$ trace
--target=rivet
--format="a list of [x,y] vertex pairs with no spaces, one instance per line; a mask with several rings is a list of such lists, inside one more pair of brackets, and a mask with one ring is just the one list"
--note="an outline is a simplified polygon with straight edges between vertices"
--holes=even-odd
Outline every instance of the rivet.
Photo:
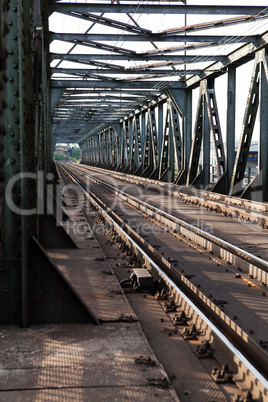
[[13,53],[13,50],[11,50],[7,53],[9,53],[9,55],[13,55],[14,51]]
[[10,134],[11,137],[14,137],[15,135],[14,131],[13,133],[12,131]]
[[17,119],[14,119],[14,122],[17,124],[19,124],[20,121],[19,118],[15,118]]
[[17,69],[18,68],[18,64],[16,63],[14,63],[13,66],[14,69]]
[[16,42],[18,38],[15,34],[13,37],[14,42],[15,40]]
[[10,20],[8,23],[9,26],[12,26],[13,24],[12,20],[11,22]]
[[17,7],[13,7],[12,11],[13,9],[13,12],[17,12],[18,11]]
[[14,96],[18,96],[19,94],[19,92],[18,91],[14,91]]
[[11,110],[14,110],[15,108],[14,104],[13,106],[12,104],[10,107]]
[[14,78],[12,77],[10,77],[9,80],[10,82],[14,82]]

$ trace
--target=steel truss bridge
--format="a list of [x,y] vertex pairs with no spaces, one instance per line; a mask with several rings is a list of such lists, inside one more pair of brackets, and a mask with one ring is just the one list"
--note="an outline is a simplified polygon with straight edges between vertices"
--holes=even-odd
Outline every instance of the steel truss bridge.
[[[86,33],[50,32],[50,43],[65,42],[71,46],[65,54],[51,52],[50,86],[52,127],[53,139],[58,142],[71,141],[80,143],[82,151],[82,162],[137,175],[232,195],[239,195],[248,198],[267,200],[266,184],[267,180],[267,33],[263,24],[267,17],[267,9],[263,7],[241,6],[194,6],[175,1],[169,2],[134,2],[105,1],[95,4],[50,2],[48,9],[49,16],[54,12],[88,22]],[[250,60],[254,62],[238,147],[235,150],[236,108],[239,91],[236,87],[236,69]],[[258,137],[259,143],[258,174],[246,189],[242,186],[257,114],[260,120]],[[210,21],[194,24],[187,24],[156,31],[152,30],[149,21],[160,15],[164,18],[178,18],[182,15],[205,17]],[[225,116],[220,116],[216,100],[227,96]],[[216,92],[217,78],[223,75],[227,76],[227,88]],[[211,184],[210,171],[212,163],[216,168],[217,181]],[[193,109],[193,91],[196,87],[200,89],[197,105]],[[224,141],[220,121],[226,118],[226,132]],[[264,27],[260,30],[249,30],[252,24]],[[137,22],[145,15],[149,16],[144,24]],[[242,32],[235,36],[232,32]],[[196,116],[194,125],[192,116]]]
[[[45,260],[40,244],[49,248],[59,229],[51,212],[56,202],[45,183],[53,183],[52,151],[56,143],[80,143],[83,163],[163,181],[261,201],[268,201],[267,177],[268,173],[268,38],[267,25],[268,9],[264,6],[187,5],[187,1],[155,1],[103,0],[99,1],[3,0],[0,6],[0,104],[1,246],[3,289],[13,289],[13,294],[4,291],[0,294],[9,305],[8,311],[0,311],[1,322],[28,324],[29,280],[27,268],[32,257],[37,261]],[[240,103],[236,73],[239,67],[253,60],[252,73],[237,150],[235,144],[237,112],[236,108]],[[258,137],[258,173],[246,189],[242,185],[254,130]],[[217,173],[217,181],[211,184],[210,169],[213,160]],[[221,76],[226,76],[226,89],[217,90],[217,83]],[[226,106],[224,116],[220,116],[218,105],[224,99]],[[226,120],[226,130],[222,130],[220,122]],[[199,90],[198,101],[194,102],[195,90]],[[33,313],[33,318],[39,314],[37,308]],[[32,245],[29,253],[29,240]]]

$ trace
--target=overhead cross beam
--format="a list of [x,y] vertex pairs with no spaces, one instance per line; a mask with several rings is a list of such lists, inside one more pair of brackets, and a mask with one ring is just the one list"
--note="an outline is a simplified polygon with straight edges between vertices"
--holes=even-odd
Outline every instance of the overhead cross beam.
[[108,42],[112,41],[117,42],[148,42],[148,40],[156,42],[165,42],[169,43],[171,42],[175,43],[180,42],[202,42],[222,44],[237,43],[254,43],[258,40],[256,35],[248,35],[250,36],[240,35],[189,35],[185,36],[180,34],[178,35],[174,35],[164,36],[160,34],[152,34],[146,38],[142,35],[116,34],[100,34],[96,33],[86,34],[74,34],[56,33],[50,32],[50,41],[56,40],[72,42],[77,42],[81,45],[89,45],[92,47],[99,48],[104,50],[117,51],[120,53],[125,53],[136,54],[137,52],[109,45],[96,42],[97,41],[101,41]]
[[[50,53],[51,69],[50,89],[59,95],[50,116],[54,125],[53,134],[57,140],[83,143],[85,160],[102,163],[109,167],[118,166],[127,172],[165,180],[176,179],[181,184],[185,184],[189,168],[192,116],[192,90],[206,81],[211,83],[218,76],[254,58],[254,54],[268,43],[267,34],[252,34],[261,31],[256,29],[244,34],[233,35],[232,28],[237,25],[255,23],[258,28],[268,15],[265,7],[245,6],[195,6],[185,5],[185,1],[155,1],[145,2],[132,0],[114,1],[58,3],[50,0],[50,13],[55,11],[68,16],[70,20],[87,22],[90,27],[85,33],[69,31],[68,26],[66,32],[50,32],[50,41],[56,49],[56,41],[60,41],[65,48],[70,44],[68,54]],[[201,122],[203,131],[213,132],[219,170],[223,178],[225,171],[224,149],[219,126],[218,112],[213,89],[210,85],[199,109],[206,110],[206,117]],[[149,15],[160,14],[173,17],[186,14],[199,15],[202,22],[202,15],[221,15],[221,19],[189,25],[156,31],[158,27],[144,18],[137,19],[141,14]],[[203,159],[205,183],[209,184],[208,136],[204,136],[203,145],[206,149]],[[124,19],[118,14],[124,14],[129,20]],[[112,127],[117,125],[118,135]],[[195,179],[192,173],[189,182]],[[226,28],[219,32],[216,28]],[[106,34],[104,26],[109,29]],[[161,159],[161,170],[158,165]],[[103,152],[98,148],[102,146]]]
[[92,22],[104,25],[112,28],[119,29],[129,32],[133,34],[149,35],[153,32],[150,30],[145,29],[138,26],[134,26],[123,22],[107,18],[102,15],[99,16],[94,14],[86,13],[80,13],[76,12],[68,12],[67,15],[86,20]]
[[73,11],[80,13],[120,13],[134,13],[138,12],[140,14],[184,14],[205,15],[209,14],[218,15],[261,15],[265,13],[263,6],[230,6],[226,5],[222,6],[218,5],[217,6],[201,5],[203,6],[195,5],[185,5],[163,4],[138,4],[138,11],[133,6],[132,10],[128,4],[114,4],[91,3],[72,3],[55,3],[49,5],[49,13],[57,12],[68,13]]
[[[226,56],[210,55],[206,55],[202,56],[197,54],[195,55],[176,55],[164,54],[164,56],[161,54],[141,53],[133,55],[113,55],[113,60],[122,61],[134,60],[139,61],[155,60],[159,61],[163,61],[163,57],[167,61],[186,61],[188,62],[197,60],[212,61],[227,61],[228,58]],[[93,60],[107,60],[108,57],[107,54],[75,54],[65,55],[57,53],[51,53],[50,57],[51,61],[55,59],[62,59],[68,61],[79,62],[85,62]],[[102,66],[108,68],[108,64],[105,62],[106,66]],[[123,68],[122,71],[126,71],[126,68]],[[113,68],[113,65],[110,66]]]
[[[127,69],[122,73],[117,70],[112,70],[106,71],[110,74],[108,75],[115,74],[120,77],[119,80],[124,78],[121,76],[132,74],[145,74],[163,76],[167,76],[173,74],[174,70],[168,69],[156,69],[151,66],[149,70],[149,68]],[[91,76],[97,79],[102,79],[100,78],[108,79],[108,77],[103,75],[99,74],[101,71],[104,75],[106,72],[105,70],[89,69],[60,68],[56,69],[55,67],[50,69],[51,74],[64,74],[79,75],[83,76],[92,77]],[[175,70],[178,74],[200,74],[204,71],[200,69],[196,70],[190,68],[186,70]],[[168,65],[173,66],[177,64],[183,65],[183,62],[175,63],[177,62],[172,62]]]

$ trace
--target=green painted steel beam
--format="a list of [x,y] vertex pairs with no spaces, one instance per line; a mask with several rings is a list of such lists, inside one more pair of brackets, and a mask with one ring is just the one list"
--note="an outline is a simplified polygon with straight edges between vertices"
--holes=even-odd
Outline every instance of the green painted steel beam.
[[50,32],[50,41],[56,40],[63,41],[76,41],[83,42],[82,45],[86,42],[94,41],[95,44],[97,40],[107,42],[111,41],[120,42],[146,42],[150,41],[157,42],[173,43],[182,42],[203,42],[212,43],[229,44],[231,40],[233,43],[255,43],[257,39],[257,35],[251,35],[247,36],[243,35],[236,35],[235,37],[232,35],[183,35],[179,34],[166,36],[157,34],[153,34],[146,36],[141,35],[119,34],[97,34],[99,33],[82,34],[74,33],[76,34],[66,33],[54,33]]
[[[149,61],[153,60],[158,61],[185,61],[189,62],[192,61],[205,59],[205,61],[217,61],[224,62],[228,60],[228,56],[216,55],[186,55],[180,54],[177,55],[167,54],[163,52],[165,54],[152,54],[148,53],[142,54],[143,53],[138,53],[134,55],[121,55],[123,54],[118,55],[96,54],[72,54],[50,53],[50,61],[59,59],[69,61],[80,62],[84,62],[92,60],[108,60],[111,56],[113,60],[122,61],[136,60],[143,61]],[[124,71],[118,69],[118,73]],[[107,71],[110,71],[110,68],[107,68]],[[103,68],[102,72],[106,70]],[[212,46],[209,43],[208,46]]]
[[[195,74],[199,75],[203,74],[203,70],[199,69],[191,69],[189,66],[189,69],[178,70],[166,69],[152,69],[150,70],[145,68],[142,70],[137,69],[130,70],[126,70],[123,72],[115,70],[104,70],[96,69],[98,70],[87,68],[89,69],[84,69],[62,68],[51,68],[50,70],[51,74],[55,74],[55,73],[59,74],[82,75],[92,75],[90,74],[98,75],[101,71],[102,75],[106,73],[119,75],[121,77],[125,75],[141,75],[139,74],[148,75],[171,75],[180,74],[187,75],[191,74],[191,75]],[[210,60],[204,60],[206,62]]]
[[[128,95],[147,96],[146,93],[147,93],[154,97],[158,95],[160,91],[151,89],[150,90],[142,89],[136,89],[134,90],[130,88],[126,88],[122,89],[118,88],[113,88],[112,90],[105,88],[99,88],[96,90],[92,87],[87,89],[85,88],[66,88],[63,96],[80,96],[80,94],[95,94],[99,95],[104,96],[111,94],[115,95],[117,94],[121,96],[122,95]],[[81,96],[82,100],[83,96]]]
[[[176,5],[170,4],[166,5],[143,4],[139,4],[138,14],[145,14],[183,14],[207,15],[205,14],[220,15],[253,15],[266,13],[264,6],[238,6],[218,5],[214,6],[196,5]],[[64,13],[68,12],[85,13],[89,12],[98,13],[129,13],[132,11],[129,4],[115,4],[87,3],[74,3],[60,3],[50,4],[49,9],[50,13],[55,12]],[[133,13],[136,9],[133,9]]]
[[162,86],[168,85],[173,88],[185,88],[185,82],[155,81],[119,81],[113,82],[109,81],[105,82],[103,81],[99,82],[94,80],[87,80],[89,81],[81,80],[65,80],[61,81],[55,80],[50,80],[50,88],[85,88],[106,89],[110,88],[110,89],[114,88],[131,89],[131,88],[135,89],[140,88],[144,90],[148,89],[148,90],[152,89],[156,90],[161,91]]

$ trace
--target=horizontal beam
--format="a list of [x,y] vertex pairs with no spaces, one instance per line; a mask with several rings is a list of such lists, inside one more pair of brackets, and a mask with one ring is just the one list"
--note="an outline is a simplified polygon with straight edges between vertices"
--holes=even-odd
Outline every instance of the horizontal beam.
[[[266,13],[263,6],[231,6],[225,5],[221,6],[217,5],[216,6],[184,5],[177,5],[169,4],[165,5],[139,4],[138,14],[191,14],[197,14],[201,15],[205,14],[222,15],[255,15],[261,13]],[[57,3],[49,5],[49,12],[76,12],[85,13],[89,12],[98,13],[131,13],[129,14],[137,13],[135,6],[132,11],[129,4],[112,4],[90,3]]]
[[[75,94],[70,94],[66,95],[66,94],[61,97],[61,98],[60,102],[64,103],[65,101],[68,105],[68,102],[78,102],[82,103],[101,102],[105,102],[108,100],[113,100],[123,102],[128,101],[132,102],[131,101],[135,102],[137,98],[135,95],[135,97],[127,96],[106,95],[101,95],[97,94],[97,96],[92,96],[92,94],[87,97],[84,96],[80,97],[75,96]],[[141,94],[139,92],[139,97],[143,98]],[[143,99],[146,99],[145,95]],[[157,98],[156,95],[155,98]]]
[[97,94],[97,95],[101,94],[101,96],[105,96],[106,94],[111,95],[116,95],[114,94],[123,95],[147,96],[149,94],[155,97],[159,94],[159,91],[151,89],[147,91],[145,90],[147,89],[138,89],[132,90],[131,88],[127,88],[123,89],[114,88],[111,90],[104,88],[100,88],[96,89],[92,88],[77,88],[71,89],[69,88],[64,91],[63,97],[66,96],[71,96],[73,97],[82,95]]
[[[138,54],[134,56],[126,55],[112,55],[112,56],[105,54],[82,54],[78,55],[74,54],[68,54],[50,53],[50,61],[59,59],[69,61],[80,62],[90,60],[100,60],[104,59],[107,60],[107,58],[112,57],[113,60],[124,61],[134,60],[146,61],[152,60],[159,61],[190,61],[199,60],[203,58],[209,61],[223,61],[227,59],[227,56],[207,55],[179,55],[163,54],[165,55],[157,54],[151,54],[146,53],[145,55],[141,54]],[[118,74],[119,72],[122,70],[118,70]],[[105,70],[103,68],[102,72]],[[109,69],[106,70],[109,71]]]
[[[50,41],[56,40],[63,41],[71,41],[88,42],[89,46],[91,41],[95,42],[98,41],[102,41],[106,42],[111,41],[119,42],[117,41],[130,42],[128,41],[137,42],[146,42],[150,41],[157,42],[174,42],[202,42],[217,43],[219,42],[223,44],[228,43],[244,42],[248,43],[250,42],[254,43],[258,37],[254,35],[247,36],[243,35],[230,36],[224,35],[169,35],[169,36],[157,34],[152,34],[145,37],[141,35],[119,34],[76,34],[54,33],[50,33]],[[83,42],[78,44],[83,45]]]
[[93,88],[97,89],[102,88],[102,89],[115,88],[128,88],[148,90],[152,89],[156,90],[161,91],[163,87],[169,86],[169,88],[180,89],[185,89],[185,82],[155,81],[118,81],[114,82],[108,81],[107,82],[101,81],[101,82],[93,80],[87,80],[89,81],[81,80],[64,80],[60,81],[51,79],[50,82],[50,87],[53,88],[89,88],[87,89]]
[[57,106],[57,109],[63,108],[78,107],[85,109],[85,108],[89,108],[96,105],[96,106],[101,105],[99,106],[106,105],[111,106],[116,105],[114,106],[127,104],[128,105],[135,104],[136,100],[133,99],[130,101],[125,100],[125,101],[118,99],[118,101],[110,102],[107,100],[98,101],[98,99],[94,99],[90,100],[86,100],[88,101],[80,100],[76,102],[62,100]]
[[[72,74],[70,75],[80,74],[84,76],[89,76],[92,74],[98,75],[100,73],[105,74],[105,73],[118,75],[120,77],[131,74],[132,75],[147,74],[168,75],[166,76],[178,74],[201,74],[203,70],[194,70],[190,68],[186,70],[158,69],[152,69],[154,68],[148,69],[145,68],[141,69],[126,69],[123,73],[116,70],[112,70],[88,69],[83,69],[61,68],[51,68],[50,70],[51,74],[59,73],[60,74]],[[206,62],[211,60],[207,59]]]

